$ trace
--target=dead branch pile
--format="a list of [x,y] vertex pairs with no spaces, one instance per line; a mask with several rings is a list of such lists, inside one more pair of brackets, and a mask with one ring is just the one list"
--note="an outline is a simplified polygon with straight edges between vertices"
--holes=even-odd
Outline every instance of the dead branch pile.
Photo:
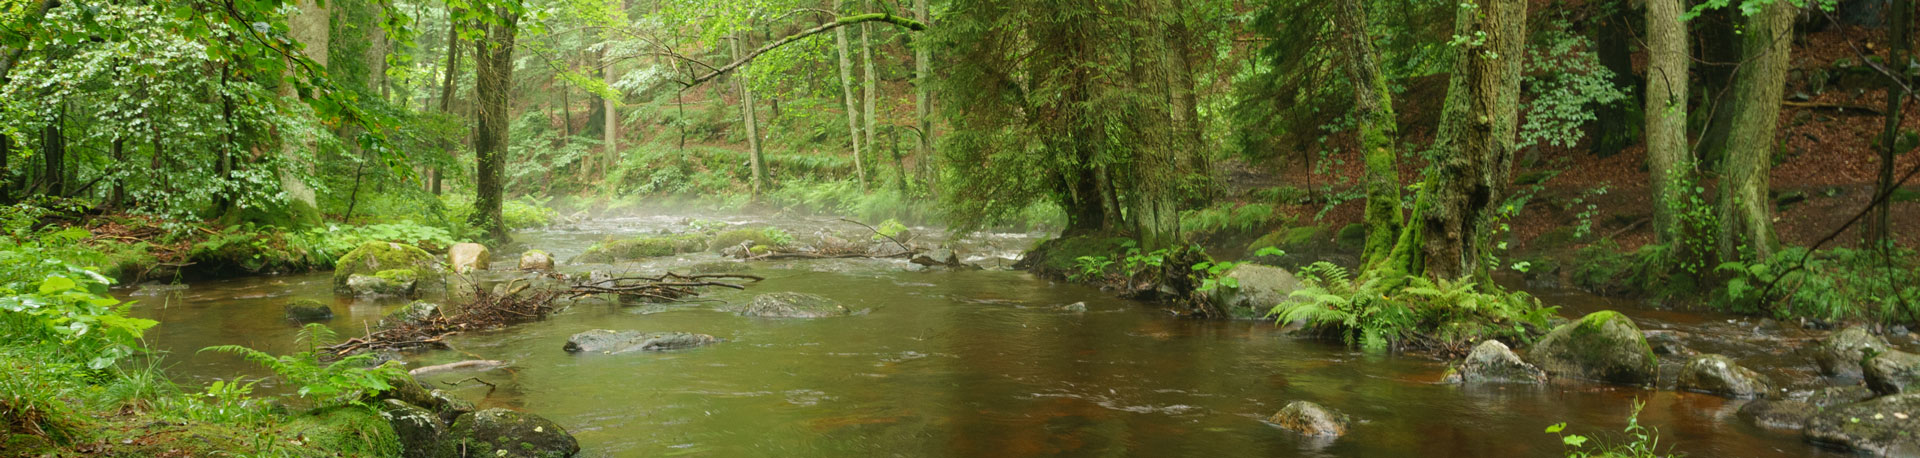
[[760,281],[762,277],[738,274],[683,275],[669,273],[654,277],[638,276],[576,279],[566,288],[535,288],[532,283],[517,279],[489,290],[474,282],[465,303],[417,321],[389,324],[364,336],[347,340],[328,348],[336,357],[368,351],[408,349],[429,346],[445,347],[445,338],[463,332],[492,330],[518,323],[540,320],[558,310],[556,301],[600,295],[635,298],[650,301],[669,301],[698,296],[697,287],[719,287],[745,289],[743,285],[720,280],[745,280]]

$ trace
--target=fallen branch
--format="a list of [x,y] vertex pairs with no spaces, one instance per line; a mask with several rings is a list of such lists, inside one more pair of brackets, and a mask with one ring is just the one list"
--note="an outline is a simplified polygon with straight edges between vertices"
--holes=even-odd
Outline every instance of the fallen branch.
[[449,371],[473,368],[479,368],[479,370],[486,370],[504,366],[506,362],[495,360],[469,360],[458,362],[417,368],[410,370],[408,374],[416,376],[429,373]]
[[1884,112],[1879,109],[1863,105],[1832,103],[1798,102],[1793,101],[1784,101],[1781,105],[1790,107],[1816,109],[1847,110],[1852,110],[1863,111],[1875,115],[1880,115]]

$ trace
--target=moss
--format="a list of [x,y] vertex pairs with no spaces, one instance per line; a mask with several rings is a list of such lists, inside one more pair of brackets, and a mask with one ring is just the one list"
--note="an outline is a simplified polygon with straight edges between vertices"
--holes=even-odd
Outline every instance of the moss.
[[1920,189],[1910,188],[1900,188],[1894,190],[1889,197],[1892,202],[1920,202]]
[[765,228],[747,228],[745,229],[738,229],[722,232],[715,236],[710,246],[713,250],[719,250],[740,245],[744,242],[751,240],[755,246],[779,248],[783,246],[767,236]]
[[1077,259],[1084,256],[1103,257],[1117,261],[1123,257],[1130,239],[1096,234],[1064,237],[1042,241],[1026,253],[1014,267],[1031,271],[1043,277],[1052,278],[1066,278],[1079,272]]
[[592,247],[574,260],[578,262],[603,263],[673,255],[681,253],[696,252],[704,249],[706,245],[704,237],[696,234],[655,237],[643,237],[603,242]]
[[347,406],[335,408],[320,409],[293,418],[279,428],[279,435],[286,438],[303,438],[307,448],[341,456],[398,456],[401,451],[399,437],[388,422],[372,409],[358,406]]
[[415,271],[411,269],[391,269],[377,272],[375,276],[382,279],[397,283],[406,283],[416,281],[417,275]]
[[347,279],[354,275],[379,275],[379,272],[398,269],[412,269],[416,280],[427,281],[438,280],[439,272],[435,268],[441,263],[437,257],[419,248],[408,245],[386,242],[367,242],[341,257],[337,264],[334,276],[334,283],[336,290],[345,288]]
[[1354,223],[1343,227],[1337,232],[1336,239],[1339,244],[1344,248],[1355,250],[1360,250],[1366,241],[1367,231],[1365,225],[1358,223]]
[[1262,248],[1273,247],[1285,249],[1289,247],[1306,244],[1321,238],[1324,229],[1316,226],[1300,226],[1280,229],[1269,233],[1252,242],[1248,248],[1249,252],[1257,251]]

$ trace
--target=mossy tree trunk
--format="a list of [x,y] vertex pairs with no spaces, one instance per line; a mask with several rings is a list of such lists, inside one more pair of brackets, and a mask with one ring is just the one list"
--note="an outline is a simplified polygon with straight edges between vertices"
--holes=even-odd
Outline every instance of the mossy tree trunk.
[[1737,94],[1735,69],[1745,67],[1740,63],[1745,62],[1739,23],[1741,17],[1737,8],[1724,7],[1709,10],[1688,22],[1697,29],[1700,59],[1710,64],[1701,66],[1697,71],[1701,81],[1699,97],[1693,125],[1698,136],[1694,150],[1697,158],[1703,163],[1716,164],[1726,156],[1727,145],[1733,134],[1735,115],[1741,112],[1740,103],[1741,97]]
[[1131,124],[1135,129],[1132,188],[1126,201],[1137,239],[1144,251],[1180,245],[1176,192],[1180,168],[1178,159],[1185,143],[1180,122],[1183,116],[1176,102],[1179,97],[1177,69],[1179,57],[1177,31],[1166,22],[1174,11],[1171,0],[1148,0],[1136,5],[1139,20],[1135,22],[1136,59],[1130,72],[1137,90],[1146,93],[1145,103],[1135,105]]
[[502,215],[503,193],[503,168],[508,145],[509,113],[512,88],[513,51],[517,28],[517,16],[502,9],[498,13],[498,23],[482,25],[482,44],[476,47],[476,114],[476,134],[474,140],[476,163],[475,185],[476,189],[475,210],[470,222],[493,242],[506,242],[508,238]]
[[[931,46],[923,41],[923,37],[917,36],[914,39],[915,84],[915,114],[918,124],[918,140],[915,147],[915,155],[918,159],[918,167],[922,172],[921,180],[930,186],[933,176],[932,170],[934,133],[931,112],[933,97],[928,84],[931,78],[932,50]],[[932,24],[927,0],[913,0],[914,18],[924,24]]]
[[1645,95],[1645,127],[1653,205],[1653,223],[1658,243],[1675,243],[1681,238],[1677,213],[1682,202],[1681,183],[1691,182],[1693,164],[1686,131],[1690,55],[1686,26],[1679,19],[1685,8],[1685,0],[1647,0],[1645,11],[1646,21],[1646,46],[1648,58]]
[[1721,161],[1718,200],[1718,253],[1722,261],[1745,259],[1763,259],[1772,254],[1775,241],[1772,225],[1771,201],[1768,195],[1771,158],[1776,145],[1776,126],[1781,104],[1792,42],[1792,25],[1797,9],[1787,2],[1775,1],[1750,17],[1742,32],[1745,63],[1737,70],[1732,91],[1740,110],[1734,114],[1728,135],[1726,157]]
[[1354,117],[1358,123],[1361,150],[1366,168],[1366,184],[1367,200],[1365,211],[1366,237],[1362,253],[1363,265],[1369,265],[1387,257],[1404,222],[1396,163],[1397,124],[1385,76],[1379,69],[1376,51],[1366,28],[1367,22],[1365,7],[1361,0],[1339,0],[1335,6],[1334,23],[1340,31],[1338,39],[1346,61],[1345,70],[1354,90]]
[[[1912,33],[1913,7],[1910,0],[1892,0],[1886,16],[1891,58],[1886,61],[1897,65],[1890,66],[1899,77],[1888,79],[1885,118],[1875,196],[1889,195],[1894,185],[1895,158],[1902,152],[1900,123],[1903,119],[1903,101],[1910,95],[1905,91],[1910,78],[1904,77],[1907,73],[1905,63],[1909,61],[1912,44]],[[1874,208],[1868,226],[1867,241],[1883,245],[1891,240],[1891,199],[1884,199]]]
[[[862,113],[864,117],[864,139],[867,150],[870,154],[875,150],[877,122],[877,87],[878,83],[872,53],[872,31],[869,23],[860,23],[860,51],[863,68],[863,85],[864,105]],[[873,1],[865,0],[863,4],[866,11],[873,11]],[[863,179],[862,187],[863,191],[866,185]]]
[[[452,100],[457,91],[457,76],[460,67],[459,58],[460,54],[459,21],[451,19],[458,10],[450,10],[447,32],[446,55],[444,63],[438,110],[443,113],[452,114]],[[435,195],[439,195],[443,190],[443,177],[445,173],[437,164],[431,171],[429,189]],[[442,146],[450,157],[458,152],[458,144],[450,141]]]
[[855,84],[853,80],[849,38],[845,27],[834,29],[838,58],[838,65],[852,152],[858,181],[864,190],[867,185],[867,177],[862,154],[862,140],[860,128],[860,113],[853,90]]

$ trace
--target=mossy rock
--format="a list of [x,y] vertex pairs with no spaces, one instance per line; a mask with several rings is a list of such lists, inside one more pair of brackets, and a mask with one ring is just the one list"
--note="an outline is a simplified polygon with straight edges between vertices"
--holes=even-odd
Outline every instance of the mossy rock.
[[1828,409],[1808,420],[1804,430],[1805,437],[1811,442],[1842,448],[1876,456],[1913,456],[1920,453],[1920,393],[1907,393],[1876,398],[1868,401]]
[[[417,247],[391,242],[368,242],[342,256],[337,263],[334,275],[334,288],[337,293],[346,294],[353,293],[346,283],[354,274],[379,277],[384,274],[386,279],[396,279],[403,275],[410,275],[420,286],[432,289],[437,286],[443,289],[446,268],[439,258]],[[411,274],[399,274],[399,270],[408,270]]]
[[1896,350],[1890,350],[1870,357],[1862,363],[1863,373],[1867,386],[1879,395],[1889,395],[1920,390],[1920,355]]
[[1635,323],[1624,315],[1613,311],[1600,311],[1556,328],[1539,341],[1529,352],[1529,359],[1548,373],[1555,376],[1631,385],[1646,385],[1657,381],[1659,361]]
[[389,423],[402,447],[401,458],[431,458],[447,428],[439,417],[427,409],[395,399],[387,399],[380,403],[381,414]]
[[1035,247],[1023,255],[1022,259],[1014,264],[1013,268],[1028,270],[1044,278],[1065,279],[1081,272],[1077,260],[1081,257],[1104,257],[1118,263],[1131,239],[1120,237],[1110,237],[1102,235],[1077,235],[1055,238],[1039,242]]
[[284,305],[287,320],[303,323],[331,320],[335,315],[330,306],[317,300],[307,299],[295,299]]
[[742,316],[768,318],[818,318],[847,316],[854,313],[852,309],[834,300],[812,294],[793,292],[776,292],[756,296],[751,305],[738,313]]
[[606,263],[675,255],[700,251],[706,248],[706,238],[696,234],[639,237],[619,240],[607,241],[595,245],[582,254],[572,259],[572,263]]
[[389,422],[372,408],[361,406],[346,406],[316,410],[293,418],[279,428],[281,438],[301,441],[306,449],[325,450],[337,456],[401,456],[402,448],[399,437]]
[[1328,409],[1318,404],[1307,401],[1293,401],[1267,420],[1286,429],[1311,437],[1338,437],[1347,434],[1351,419],[1347,415]]
[[1699,392],[1732,398],[1753,398],[1766,396],[1769,391],[1769,382],[1765,377],[1749,369],[1739,365],[1726,356],[1715,354],[1707,354],[1694,357],[1683,368],[1677,379],[1677,385],[1680,390]]
[[1324,228],[1313,226],[1303,226],[1279,229],[1262,236],[1250,244],[1247,249],[1249,253],[1270,247],[1286,250],[1290,247],[1300,246],[1316,241],[1321,238]]
[[1302,287],[1301,282],[1287,270],[1275,267],[1251,263],[1242,263],[1223,273],[1222,277],[1233,279],[1237,287],[1219,287],[1208,293],[1208,299],[1234,319],[1265,319],[1265,314],[1274,307],[1290,300],[1292,293]]
[[767,235],[767,228],[745,228],[726,231],[715,235],[709,246],[712,250],[717,251],[741,245],[746,242],[751,241],[753,247],[769,247],[777,249],[786,247]]
[[1884,339],[1871,333],[1863,327],[1854,326],[1846,328],[1832,334],[1813,347],[1812,356],[1823,375],[1850,377],[1858,377],[1862,375],[1861,362],[1869,355],[1887,352],[1891,347]]
[[1336,233],[1336,241],[1342,247],[1351,250],[1360,250],[1364,247],[1366,235],[1366,227],[1362,224],[1358,223],[1354,223],[1343,227]]
[[496,408],[470,413],[456,420],[439,444],[434,456],[444,458],[489,457],[512,458],[569,458],[580,451],[577,440],[560,426],[542,417],[510,410]]

